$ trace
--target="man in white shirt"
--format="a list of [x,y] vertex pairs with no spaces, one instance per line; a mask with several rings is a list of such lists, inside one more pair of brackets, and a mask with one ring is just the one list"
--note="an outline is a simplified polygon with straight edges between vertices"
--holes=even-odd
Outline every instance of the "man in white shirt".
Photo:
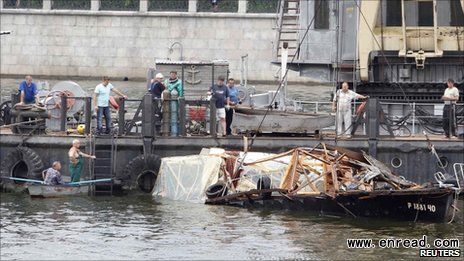
[[[337,135],[341,135],[345,133],[349,139],[351,136],[352,114],[351,106],[351,102],[356,99],[364,99],[368,98],[355,92],[350,90],[349,91],[349,86],[347,82],[342,82],[342,88],[336,92],[333,100],[332,111],[337,113],[336,121],[337,131]],[[345,128],[343,132],[343,123]]]
[[457,138],[456,132],[455,105],[459,99],[459,93],[458,89],[454,85],[454,79],[448,79],[447,83],[447,87],[444,92],[444,94],[441,99],[444,101],[443,116],[443,127],[445,134],[445,138],[450,138],[450,133],[452,138]]
[[93,99],[94,107],[97,112],[97,133],[98,135],[102,133],[102,121],[103,115],[105,116],[106,128],[106,134],[110,134],[111,130],[111,119],[110,110],[109,106],[110,92],[113,91],[117,94],[127,99],[127,96],[115,88],[113,86],[109,81],[110,81],[109,77],[104,76],[101,83],[96,86],[94,93]]

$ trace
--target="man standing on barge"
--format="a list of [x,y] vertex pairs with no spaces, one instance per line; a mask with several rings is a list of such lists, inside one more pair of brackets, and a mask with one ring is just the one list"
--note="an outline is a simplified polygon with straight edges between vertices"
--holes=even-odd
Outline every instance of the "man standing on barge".
[[39,102],[38,90],[36,84],[32,82],[32,77],[29,75],[27,75],[24,80],[20,82],[19,86],[20,96],[20,102],[23,104],[34,104]]
[[[342,88],[336,92],[333,100],[332,111],[337,113],[336,122],[336,131],[337,135],[341,135],[346,132],[349,139],[351,136],[352,115],[351,108],[351,102],[356,99],[366,99],[367,97],[359,94],[353,91],[349,90],[349,86],[347,82],[342,82]],[[343,123],[345,127],[345,130],[342,129]]]
[[456,123],[455,106],[459,98],[459,93],[458,89],[454,85],[454,80],[450,78],[447,82],[447,88],[445,89],[444,94],[441,99],[444,101],[443,116],[443,127],[445,134],[445,138],[450,138],[451,133],[451,138],[455,139],[457,138],[456,129]]
[[110,134],[111,130],[111,117],[109,105],[110,93],[112,91],[126,99],[128,97],[118,90],[110,83],[110,79],[108,76],[104,76],[101,83],[96,86],[93,97],[94,107],[97,112],[97,135],[100,135],[102,132],[102,121],[103,115],[105,116],[106,128],[106,134]]

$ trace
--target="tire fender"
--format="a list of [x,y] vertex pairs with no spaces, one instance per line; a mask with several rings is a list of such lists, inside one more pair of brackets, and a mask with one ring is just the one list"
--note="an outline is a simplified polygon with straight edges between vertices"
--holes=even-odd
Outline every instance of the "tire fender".
[[161,156],[154,154],[150,154],[146,155],[140,155],[132,159],[126,166],[123,172],[122,176],[118,177],[121,181],[123,189],[135,190],[139,190],[146,193],[150,193],[152,190],[156,181],[161,163]]
[[[44,165],[38,153],[36,153],[33,149],[26,147],[17,147],[16,149],[8,154],[7,155],[1,164],[0,172],[2,177],[16,177],[21,178],[41,180],[42,178],[42,172],[44,169]],[[9,190],[13,187],[18,184],[22,184],[24,182],[15,182],[11,180],[5,179],[0,179],[0,186],[4,189]]]

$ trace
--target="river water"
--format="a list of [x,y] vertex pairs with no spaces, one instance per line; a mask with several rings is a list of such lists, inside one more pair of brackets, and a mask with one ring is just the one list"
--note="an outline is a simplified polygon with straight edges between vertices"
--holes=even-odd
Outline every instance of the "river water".
[[[294,213],[278,211],[249,210],[223,206],[216,206],[154,198],[150,195],[135,195],[123,197],[74,197],[58,199],[31,199],[27,194],[0,194],[0,260],[207,260],[330,260],[419,259],[419,249],[402,247],[394,248],[348,249],[347,238],[371,238],[375,244],[382,238],[419,239],[426,235],[430,244],[435,239],[459,239],[461,252],[464,234],[462,211],[457,215],[454,224],[437,224],[406,222],[378,219],[328,216],[313,212],[302,212]],[[307,100],[329,100],[332,86],[317,86],[289,85],[289,97]],[[114,85],[132,98],[140,98],[146,91],[143,82],[113,81]],[[20,79],[8,79],[2,78],[0,82],[2,101],[6,100],[16,88]],[[86,91],[90,91],[100,82],[96,80],[84,81],[75,81]],[[261,85],[256,90],[276,89],[273,85]],[[48,80],[51,87],[60,80]],[[464,211],[463,202],[459,201],[458,208]]]
[[32,199],[23,194],[1,194],[1,260],[19,259],[24,260],[121,260],[296,260],[370,260],[384,258],[391,260],[419,259],[419,249],[402,247],[387,249],[376,248],[368,249],[349,249],[346,242],[347,238],[369,238],[376,242],[383,238],[420,239],[425,235],[429,244],[435,239],[459,239],[461,252],[464,237],[462,213],[454,224],[438,224],[403,222],[380,219],[326,216],[311,212],[292,213],[279,211],[251,210],[222,206],[211,206],[202,204],[153,198],[149,195],[118,197],[75,197],[56,199]]

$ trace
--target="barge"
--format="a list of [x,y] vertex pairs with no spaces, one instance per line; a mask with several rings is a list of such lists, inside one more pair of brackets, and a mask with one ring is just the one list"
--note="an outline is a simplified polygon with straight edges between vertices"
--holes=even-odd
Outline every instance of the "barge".
[[[159,61],[149,72],[150,80],[156,71],[167,75],[171,69],[179,72],[187,93],[198,96],[192,100],[171,98],[164,101],[163,120],[155,119],[154,101],[149,95],[140,100],[118,100],[119,107],[114,119],[117,126],[111,136],[96,136],[92,134],[91,98],[84,94],[69,98],[65,95],[54,95],[48,105],[53,108],[49,119],[24,124],[7,120],[8,111],[17,100],[1,104],[3,126],[18,124],[13,134],[6,128],[1,129],[0,150],[1,176],[39,179],[41,171],[55,160],[61,161],[66,169],[68,160],[66,154],[74,138],[80,138],[86,153],[96,154],[98,160],[85,166],[83,176],[90,179],[113,178],[113,183],[99,186],[98,192],[109,194],[131,191],[150,192],[156,180],[161,157],[196,154],[204,147],[221,147],[232,150],[239,150],[246,147],[250,150],[278,153],[296,147],[317,145],[320,141],[353,149],[361,149],[389,164],[390,168],[406,174],[406,178],[420,184],[434,180],[433,172],[453,173],[453,164],[463,161],[464,140],[446,140],[441,137],[441,113],[443,105],[440,100],[446,78],[455,78],[460,93],[464,94],[464,50],[464,18],[462,1],[320,1],[281,0],[279,6],[274,54],[274,62],[299,71],[301,75],[336,85],[347,80],[355,91],[371,97],[366,107],[367,115],[363,117],[355,137],[349,140],[336,136],[330,128],[310,129],[315,132],[301,136],[267,135],[251,137],[245,144],[239,136],[217,138],[214,105],[201,97],[215,80],[215,75],[227,74],[228,69],[224,61],[203,62],[183,61]],[[457,106],[458,130],[462,139],[464,114],[462,94]],[[191,118],[194,107],[204,108],[207,116],[200,119]],[[6,190],[16,186],[22,186],[22,182],[10,182],[3,179],[1,187]],[[68,104],[69,100],[79,101],[82,107],[76,110],[67,106],[55,107],[59,104]],[[302,101],[296,108],[309,112],[319,112]],[[86,126],[83,134],[69,132],[78,124]],[[136,112],[131,115],[127,112],[127,103],[136,103]],[[178,113],[167,113],[170,106],[178,107]],[[65,83],[59,87],[60,94],[64,85],[76,87],[73,83]],[[283,53],[288,53],[287,63],[282,63]],[[284,99],[278,106],[289,108]],[[269,99],[267,106],[274,106],[273,99]],[[285,82],[286,73],[282,73],[281,82]],[[249,92],[248,86],[243,86],[243,93]],[[432,15],[423,19],[424,12]],[[406,8],[415,12],[405,12]]]

